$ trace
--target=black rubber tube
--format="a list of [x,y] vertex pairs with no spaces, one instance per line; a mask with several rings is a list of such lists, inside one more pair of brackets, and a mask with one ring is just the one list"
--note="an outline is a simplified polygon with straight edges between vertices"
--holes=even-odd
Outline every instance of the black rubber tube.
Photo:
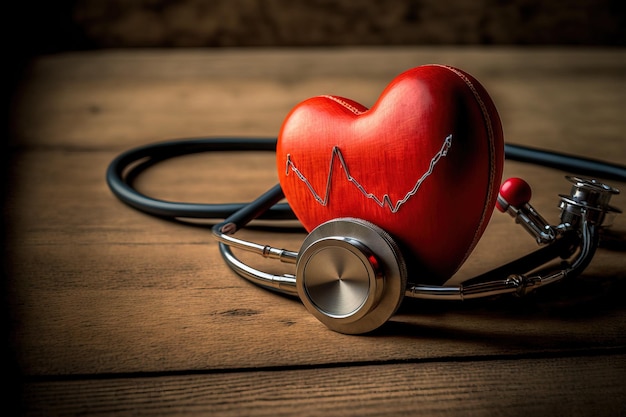
[[[132,185],[133,180],[142,172],[161,161],[184,155],[202,152],[228,152],[233,151],[256,152],[275,152],[277,138],[200,138],[161,142],[132,149],[121,154],[110,163],[106,173],[107,184],[115,196],[131,207],[151,215],[166,218],[225,219],[245,207],[250,203],[204,204],[166,201],[152,198],[140,193]],[[555,152],[542,150],[518,145],[505,144],[505,157],[510,160],[534,164],[561,170],[574,174],[618,181],[626,182],[626,166]],[[293,220],[297,219],[287,203],[279,203],[259,214],[258,219],[269,220]]]

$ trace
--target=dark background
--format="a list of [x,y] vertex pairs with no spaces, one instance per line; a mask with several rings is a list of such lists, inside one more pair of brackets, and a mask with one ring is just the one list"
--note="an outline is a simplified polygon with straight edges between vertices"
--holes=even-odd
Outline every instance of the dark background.
[[532,0],[225,0],[23,0],[13,4],[4,12],[9,44],[25,53],[44,53],[80,49],[119,47],[204,47],[227,46],[295,46],[460,44],[517,45],[624,45],[626,27],[623,0],[570,0],[564,1]]

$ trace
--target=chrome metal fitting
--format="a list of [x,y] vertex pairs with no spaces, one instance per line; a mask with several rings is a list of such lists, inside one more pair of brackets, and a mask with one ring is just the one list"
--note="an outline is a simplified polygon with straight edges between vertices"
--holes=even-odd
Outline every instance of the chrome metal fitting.
[[593,179],[589,179],[572,176],[566,176],[566,179],[572,183],[572,186],[569,195],[560,195],[561,200],[559,204],[561,211],[561,222],[576,227],[580,221],[584,213],[586,213],[586,220],[590,223],[594,225],[605,227],[610,225],[615,214],[621,213],[621,210],[610,205],[610,200],[613,195],[619,194],[619,190],[606,184]]

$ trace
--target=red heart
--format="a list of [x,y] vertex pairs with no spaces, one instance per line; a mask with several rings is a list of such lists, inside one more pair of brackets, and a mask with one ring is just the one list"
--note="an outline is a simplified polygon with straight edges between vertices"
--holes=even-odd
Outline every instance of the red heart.
[[299,104],[288,115],[281,129],[277,147],[277,166],[280,183],[287,199],[302,224],[309,231],[325,221],[340,217],[357,217],[374,223],[395,237],[406,250],[405,257],[418,267],[419,277],[409,275],[409,280],[427,283],[442,284],[460,267],[478,242],[493,212],[503,168],[503,135],[498,113],[489,95],[476,79],[459,69],[437,65],[426,65],[404,72],[391,82],[371,109],[349,99],[332,96],[314,97]]

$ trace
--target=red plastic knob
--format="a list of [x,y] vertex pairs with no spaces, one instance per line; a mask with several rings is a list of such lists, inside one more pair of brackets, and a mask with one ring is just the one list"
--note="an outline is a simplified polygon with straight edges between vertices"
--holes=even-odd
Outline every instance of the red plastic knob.
[[510,205],[518,209],[530,201],[532,193],[531,188],[527,182],[519,178],[510,178],[503,183],[500,188],[496,206],[501,212],[505,212]]

